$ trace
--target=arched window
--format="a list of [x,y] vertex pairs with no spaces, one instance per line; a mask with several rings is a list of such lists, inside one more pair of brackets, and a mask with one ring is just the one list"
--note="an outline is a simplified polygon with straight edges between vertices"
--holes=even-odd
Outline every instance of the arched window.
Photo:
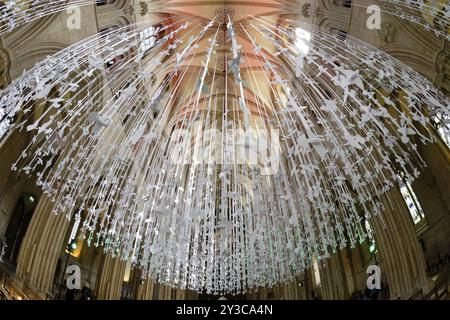
[[97,7],[98,6],[103,6],[108,4],[112,4],[116,1],[114,0],[96,0],[95,2]]
[[400,191],[404,200],[406,204],[413,221],[415,225],[425,219],[424,213],[416,196],[410,184],[407,180],[403,178],[403,175],[399,175],[399,183]]
[[295,40],[294,42],[295,46],[301,53],[306,54],[309,52],[310,48],[311,33],[308,31],[298,27],[298,28],[295,29]]
[[143,52],[147,51],[153,47],[157,39],[156,37],[157,35],[157,28],[153,26],[149,26],[151,27],[146,28],[141,31],[140,32],[140,40],[141,46],[140,50]]
[[25,194],[20,197],[14,209],[7,228],[4,241],[6,245],[5,251],[2,260],[12,266],[16,265],[21,245],[29,224],[36,205],[36,201],[35,197],[29,194]]
[[[6,117],[5,118],[0,120],[0,138],[2,138],[8,131],[12,123],[11,119]],[[0,119],[1,117],[1,112],[3,112],[4,111],[0,109]]]
[[374,237],[374,233],[370,224],[368,220],[366,219],[365,218],[364,225],[367,236],[367,242],[369,246],[369,252],[373,259],[374,258],[375,259],[375,263],[377,263],[376,255],[377,251],[377,247],[376,242]]
[[351,8],[352,6],[352,0],[342,0],[342,6],[346,8]]
[[333,27],[330,28],[330,32],[333,36],[334,34],[338,39],[342,40],[346,40],[347,38],[347,32]]
[[446,116],[441,114],[437,114],[432,117],[432,121],[437,129],[438,132],[440,136],[447,146],[450,148],[450,128],[449,126],[450,122],[450,118]]
[[373,231],[368,220],[366,218],[365,220],[365,226],[367,237],[369,241],[370,242],[374,242],[374,238]]
[[321,280],[319,268],[318,258],[315,255],[312,260],[312,269],[313,273],[314,285],[316,287],[320,287],[321,285]]
[[351,8],[352,6],[352,0],[333,0],[333,4],[337,7]]

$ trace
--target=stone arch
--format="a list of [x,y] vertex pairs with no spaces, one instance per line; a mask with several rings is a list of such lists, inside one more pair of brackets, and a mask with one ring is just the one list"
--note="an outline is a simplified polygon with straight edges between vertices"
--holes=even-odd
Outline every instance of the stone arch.
[[424,75],[428,74],[430,70],[434,70],[435,66],[433,61],[427,61],[420,52],[417,52],[415,46],[409,45],[391,44],[391,45],[382,46],[381,50],[400,60],[409,66],[416,71]]
[[10,70],[10,75],[13,80],[18,77],[22,74],[24,70],[28,70],[32,68],[37,63],[43,60],[48,56],[54,54],[68,46],[67,44],[58,42],[52,42],[40,42],[33,45],[20,50],[20,51],[11,52],[11,54],[15,59],[11,59]]
[[7,227],[5,234],[5,241],[7,245],[6,254],[4,258],[10,266],[15,266],[16,264],[21,244],[24,237],[29,224],[36,205],[36,200],[33,195],[24,193],[19,198],[14,208]]

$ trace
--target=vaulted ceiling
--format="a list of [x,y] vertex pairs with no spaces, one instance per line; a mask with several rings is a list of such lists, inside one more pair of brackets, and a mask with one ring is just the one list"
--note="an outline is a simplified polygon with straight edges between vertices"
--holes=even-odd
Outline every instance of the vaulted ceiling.
[[[273,100],[270,85],[273,75],[265,67],[265,60],[255,54],[255,44],[256,42],[274,67],[284,62],[277,56],[275,47],[270,39],[265,39],[257,29],[256,20],[263,16],[269,22],[267,32],[278,33],[277,27],[290,27],[285,18],[293,17],[300,22],[311,22],[312,18],[306,18],[301,15],[302,3],[294,1],[278,1],[274,0],[250,1],[203,1],[174,1],[164,2],[163,11],[142,19],[144,21],[158,21],[158,25],[169,26],[174,31],[188,22],[190,23],[188,28],[174,37],[173,42],[176,38],[183,39],[184,44],[177,47],[168,63],[167,71],[176,64],[176,53],[180,54],[185,48],[190,37],[195,37],[208,22],[214,20],[214,25],[200,41],[196,42],[198,46],[195,50],[191,50],[180,66],[180,75],[184,80],[180,81],[176,91],[180,98],[177,104],[183,106],[178,113],[180,117],[186,116],[186,112],[193,106],[188,102],[190,93],[198,83],[193,79],[197,78],[208,59],[208,73],[205,78],[205,90],[211,91],[212,95],[204,95],[196,105],[197,110],[207,104],[210,98],[217,99],[222,99],[227,91],[227,103],[237,105],[239,90],[235,85],[234,77],[229,68],[233,58],[232,41],[228,34],[227,23],[232,22],[236,35],[236,40],[240,48],[240,68],[241,76],[244,81],[244,92],[246,101],[252,113],[265,112],[271,112]],[[208,58],[208,49],[212,47],[212,40],[218,42],[214,49],[215,54]],[[293,14],[289,9],[293,7],[299,10]]]

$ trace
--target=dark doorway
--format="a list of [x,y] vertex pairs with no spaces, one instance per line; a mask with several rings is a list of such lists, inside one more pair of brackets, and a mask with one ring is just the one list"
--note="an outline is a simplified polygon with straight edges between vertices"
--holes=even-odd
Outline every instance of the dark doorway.
[[5,251],[5,255],[4,260],[10,265],[14,267],[17,265],[17,260],[22,242],[27,230],[36,205],[36,199],[32,195],[24,194],[19,199],[17,202],[9,222],[5,235],[7,247]]

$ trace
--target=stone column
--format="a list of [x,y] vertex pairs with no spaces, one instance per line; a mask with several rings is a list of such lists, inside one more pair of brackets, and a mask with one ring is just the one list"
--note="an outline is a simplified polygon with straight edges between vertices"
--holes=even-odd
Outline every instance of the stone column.
[[288,282],[283,285],[282,286],[282,295],[285,300],[299,300],[299,291],[298,282],[294,280],[289,282]]
[[139,287],[137,293],[137,299],[140,300],[151,300],[153,299],[153,295],[155,283],[153,280],[149,279],[148,279],[144,281],[144,284]]
[[421,173],[419,177],[412,183],[412,187],[424,212],[426,224],[421,230],[420,235],[424,245],[426,258],[429,266],[439,263],[439,259],[445,259],[446,255],[450,255],[450,196],[450,151],[442,140],[438,139],[436,143],[428,145],[418,144],[418,151],[427,164],[427,166],[419,169]]
[[98,300],[119,300],[121,296],[122,284],[123,284],[126,267],[126,263],[118,258],[113,258],[109,255],[104,255],[100,268],[95,291],[95,294]]
[[378,251],[378,256],[380,261],[381,273],[386,273],[391,298],[406,298],[416,290],[422,287],[427,283],[426,266],[423,252],[417,239],[412,219],[404,201],[398,188],[393,187],[388,193],[389,199],[386,197],[382,199],[385,209],[383,215],[372,218],[370,222],[373,228]]
[[[136,11],[138,9],[137,5],[131,6],[126,7],[126,1],[117,1],[114,3],[100,6],[96,6],[97,20],[99,30],[101,30],[112,27],[116,26],[121,27],[130,24],[130,18],[127,14],[127,10],[129,14],[131,10],[132,12]],[[144,1],[142,6],[149,6]]]
[[37,205],[20,249],[16,273],[18,279],[31,288],[35,290],[44,298],[46,294],[51,292],[57,262],[64,244],[65,235],[66,235],[69,222],[63,214],[58,215],[52,214],[52,209],[53,205],[46,195],[42,195]]
[[[434,192],[430,194],[429,192],[424,198],[433,199],[432,201],[439,199],[440,204],[443,208],[443,211],[449,218],[450,214],[450,197],[447,196],[450,194],[450,149],[440,137],[436,131],[437,139],[436,143],[424,145],[418,141],[417,145],[418,152],[426,163],[426,168],[418,168],[423,173],[416,181],[420,184],[422,178],[426,180],[428,178],[427,184],[427,188],[433,188]],[[426,174],[428,177],[422,177]],[[437,195],[433,193],[437,191]],[[416,185],[414,182],[413,187]]]
[[343,266],[342,259],[340,252],[331,255],[329,258],[321,260],[319,268],[320,270],[321,284],[321,288],[322,298],[326,300],[343,299],[348,299],[349,295],[347,283],[345,276],[345,271]]
[[159,291],[159,295],[158,300],[169,300],[178,299],[182,300],[185,299],[185,295],[186,291],[184,290],[178,289],[163,285],[160,285]]

